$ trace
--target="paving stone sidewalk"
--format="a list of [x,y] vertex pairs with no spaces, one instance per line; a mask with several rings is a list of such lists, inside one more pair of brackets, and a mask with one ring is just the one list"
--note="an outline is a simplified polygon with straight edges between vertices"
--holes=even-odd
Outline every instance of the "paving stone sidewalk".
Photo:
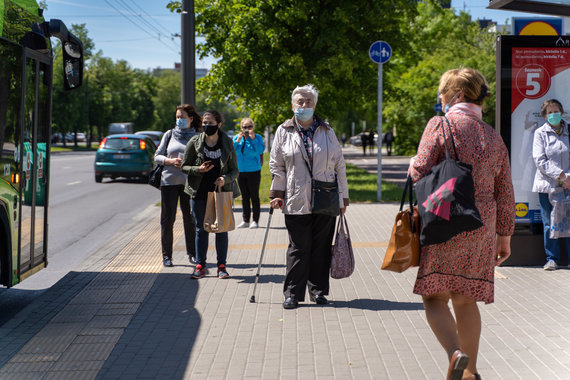
[[[285,270],[285,252],[288,241],[283,215],[277,211],[272,218],[255,304],[250,301],[268,214],[264,205],[259,229],[239,229],[231,232],[228,269],[232,277],[226,280],[217,279],[215,267],[211,265],[207,278],[190,280],[191,267],[186,257],[180,216],[175,227],[174,268],[162,268],[160,253],[159,207],[149,211],[152,216],[122,242],[119,237],[66,277],[0,329],[0,379],[346,379],[444,379],[446,369],[446,356],[427,325],[420,297],[411,293],[417,269],[400,274],[381,271],[380,267],[398,205],[373,203],[350,205],[347,215],[357,263],[355,272],[349,279],[331,280],[330,305],[320,306],[306,302],[295,310],[282,310],[282,286]],[[537,267],[506,267],[497,269],[495,304],[481,306],[483,329],[478,368],[484,379],[570,379],[570,271],[566,268],[548,273]],[[209,251],[209,263],[215,262],[213,245]],[[236,223],[242,221],[236,209]]]

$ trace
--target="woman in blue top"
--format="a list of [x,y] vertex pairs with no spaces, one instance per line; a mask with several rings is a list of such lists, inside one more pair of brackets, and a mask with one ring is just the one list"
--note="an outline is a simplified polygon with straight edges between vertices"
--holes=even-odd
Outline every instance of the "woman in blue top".
[[[233,144],[237,154],[238,166],[239,174],[238,179],[238,183],[242,196],[243,222],[236,227],[240,228],[258,228],[260,212],[260,207],[259,190],[261,175],[261,157],[265,148],[262,137],[254,132],[254,121],[250,118],[245,118],[240,122],[241,130],[233,139]],[[253,220],[250,226],[251,207],[253,210]]]

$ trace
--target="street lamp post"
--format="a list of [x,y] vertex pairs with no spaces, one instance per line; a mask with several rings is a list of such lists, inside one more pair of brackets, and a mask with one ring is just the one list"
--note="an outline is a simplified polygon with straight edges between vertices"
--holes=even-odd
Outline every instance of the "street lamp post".
[[194,16],[194,0],[182,0],[181,27],[181,103],[195,105],[195,39]]

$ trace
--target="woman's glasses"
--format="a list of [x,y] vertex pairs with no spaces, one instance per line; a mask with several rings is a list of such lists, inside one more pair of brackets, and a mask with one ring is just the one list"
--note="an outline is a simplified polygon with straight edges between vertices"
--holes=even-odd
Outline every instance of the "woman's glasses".
[[244,130],[248,130],[253,129],[253,126],[251,125],[246,125],[242,126],[242,129]]

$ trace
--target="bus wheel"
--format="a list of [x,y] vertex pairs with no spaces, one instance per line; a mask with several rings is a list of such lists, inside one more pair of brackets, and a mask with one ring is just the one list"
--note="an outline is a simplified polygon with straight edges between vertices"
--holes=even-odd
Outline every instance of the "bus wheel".
[[97,183],[101,183],[103,178],[103,177],[104,176],[95,174],[95,182]]

